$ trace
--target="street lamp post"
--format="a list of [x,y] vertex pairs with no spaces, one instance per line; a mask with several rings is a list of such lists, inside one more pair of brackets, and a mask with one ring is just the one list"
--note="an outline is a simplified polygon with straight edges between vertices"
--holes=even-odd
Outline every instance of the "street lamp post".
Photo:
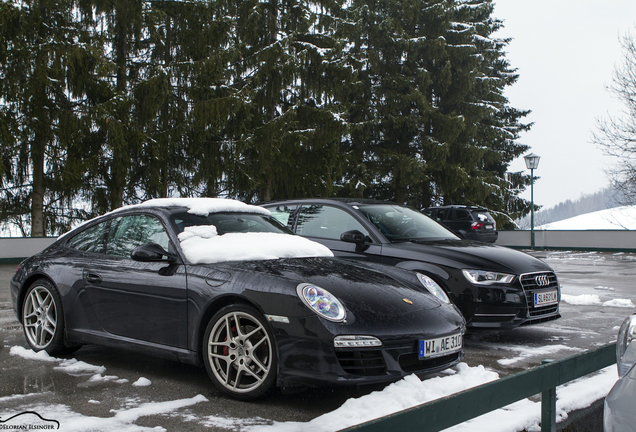
[[533,171],[538,168],[540,157],[534,153],[524,156],[525,161],[527,168],[531,170],[531,249],[534,250],[535,246],[534,223],[534,205],[533,186],[534,180]]

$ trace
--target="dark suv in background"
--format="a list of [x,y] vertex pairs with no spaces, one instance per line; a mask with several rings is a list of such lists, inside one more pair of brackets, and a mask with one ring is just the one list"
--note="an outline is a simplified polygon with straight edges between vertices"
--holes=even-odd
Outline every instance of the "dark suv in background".
[[449,206],[430,207],[421,211],[423,213],[461,237],[468,240],[474,240],[489,243],[495,243],[498,237],[498,233],[496,230],[496,222],[485,208],[474,206],[451,205]]

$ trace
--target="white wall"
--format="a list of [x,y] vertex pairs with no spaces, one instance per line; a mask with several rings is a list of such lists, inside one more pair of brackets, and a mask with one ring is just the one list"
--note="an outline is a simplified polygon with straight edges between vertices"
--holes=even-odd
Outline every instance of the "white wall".
[[[566,231],[548,230],[535,230],[535,249],[565,249],[588,250],[597,250],[636,251],[636,231],[626,230],[570,230]],[[518,248],[525,248],[530,247],[531,231],[499,231],[499,236],[496,244]]]
[[28,257],[43,250],[54,242],[57,238],[15,238],[0,238],[0,260]]

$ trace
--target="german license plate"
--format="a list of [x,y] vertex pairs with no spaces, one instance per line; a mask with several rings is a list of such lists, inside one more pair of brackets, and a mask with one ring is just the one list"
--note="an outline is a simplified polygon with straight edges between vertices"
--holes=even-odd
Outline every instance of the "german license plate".
[[549,291],[547,292],[534,293],[534,306],[540,306],[549,305],[558,303],[558,291]]
[[462,334],[458,334],[450,336],[435,339],[423,340],[419,340],[419,357],[420,359],[440,356],[452,353],[461,350],[463,342]]

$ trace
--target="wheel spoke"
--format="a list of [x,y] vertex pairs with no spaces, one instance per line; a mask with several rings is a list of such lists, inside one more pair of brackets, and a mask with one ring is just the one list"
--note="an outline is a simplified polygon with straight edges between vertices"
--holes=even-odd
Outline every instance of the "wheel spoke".
[[209,357],[222,360],[226,362],[226,363],[230,363],[231,361],[229,355],[223,355],[212,352],[210,352],[208,353]]
[[257,380],[258,384],[260,384],[263,380],[263,378],[255,373],[249,368],[244,368],[243,370],[253,377],[253,378]]
[[240,388],[240,381],[243,375],[243,368],[239,368],[237,369],[236,370],[236,376],[234,381],[233,388],[235,390],[239,388]]
[[51,335],[51,338],[54,335],[55,331],[55,327],[54,323],[48,322],[43,325],[43,330],[47,332]]
[[52,297],[47,293],[47,294],[44,298],[41,305],[43,308],[47,308],[51,305],[52,301]]
[[232,324],[231,322],[232,316],[228,315],[225,318],[225,325],[227,336],[228,340],[229,339],[233,336],[231,333]]
[[45,346],[46,342],[45,341],[45,334],[43,326],[40,324],[36,327],[36,331],[38,335],[37,337],[38,343],[41,346]]
[[233,313],[232,316],[234,320],[236,329],[237,337],[241,338],[246,336],[242,333],[242,328],[240,324],[240,318],[237,313]]
[[37,299],[38,308],[41,309],[46,298],[46,294],[44,294],[44,297],[41,297],[42,293],[42,291],[38,289],[39,290],[34,290],[33,293],[35,296],[36,301]]
[[244,338],[249,338],[256,333],[264,329],[263,328],[259,323],[259,326],[252,331],[247,334],[245,334]]
[[231,371],[233,368],[233,366],[231,362],[227,362],[226,371],[225,383],[226,387],[231,385]]
[[210,348],[211,347],[229,347],[230,345],[231,344],[227,341],[223,341],[221,342],[211,342],[208,344]]
[[259,358],[251,354],[250,353],[250,358],[255,365],[260,368],[264,375],[265,374],[266,375],[269,371],[269,366],[264,365]]
[[29,295],[29,301],[31,305],[31,309],[34,311],[38,309],[40,307],[40,303],[36,290],[33,290]]
[[34,311],[30,313],[23,318],[26,320],[27,320],[31,318],[36,317],[37,315],[35,311]]
[[268,341],[267,335],[264,335],[258,342],[252,345],[252,349],[256,349],[257,348],[263,343]]

